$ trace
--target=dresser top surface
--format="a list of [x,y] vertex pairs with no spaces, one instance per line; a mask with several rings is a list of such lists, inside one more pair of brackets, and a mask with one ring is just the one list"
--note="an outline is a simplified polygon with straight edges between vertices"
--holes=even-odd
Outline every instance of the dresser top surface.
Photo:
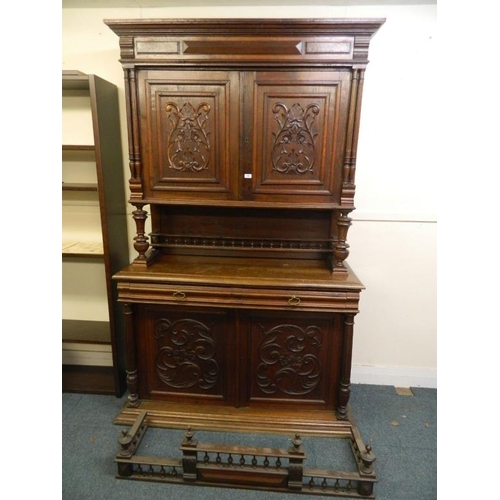
[[162,255],[153,263],[146,267],[132,264],[115,275],[113,279],[123,282],[174,283],[214,286],[233,286],[253,288],[293,288],[338,291],[346,290],[361,291],[364,286],[351,269],[346,265],[347,272],[332,274],[324,262],[319,260],[265,259],[248,259],[224,257],[187,256],[177,255]]
[[377,29],[386,22],[386,18],[344,18],[340,17],[338,18],[138,18],[116,19],[104,19],[104,23],[111,27],[138,28],[173,27],[200,26],[213,29],[224,28],[266,30],[274,28],[278,28],[282,30],[288,27],[306,26],[312,29],[336,28],[357,30],[362,29]]

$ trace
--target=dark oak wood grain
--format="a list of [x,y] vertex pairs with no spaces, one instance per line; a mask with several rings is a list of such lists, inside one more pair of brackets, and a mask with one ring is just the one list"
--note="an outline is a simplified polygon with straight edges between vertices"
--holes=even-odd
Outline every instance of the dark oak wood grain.
[[[114,276],[127,320],[128,403],[117,418],[117,423],[131,423],[141,415],[151,425],[181,427],[187,421],[196,428],[275,432],[292,431],[349,436],[357,443],[349,416],[350,378],[355,317],[363,285],[348,265],[350,213],[354,208],[356,160],[361,102],[370,39],[385,20],[375,19],[303,20],[277,19],[175,20],[108,20],[104,21],[119,37],[124,76],[129,140],[130,196],[137,231],[133,242],[138,257]],[[242,455],[241,470],[221,469],[209,457],[210,453],[232,453],[215,445],[199,447],[190,430],[182,444],[183,460],[175,464],[137,457],[136,469],[122,458],[117,460],[121,476],[134,477],[143,464],[150,464],[151,477],[174,478],[177,466],[183,469],[183,481],[301,492],[304,473],[301,440],[296,435],[291,452],[275,451],[275,460],[290,459],[287,471],[247,470]],[[358,484],[352,496],[371,497],[375,478],[372,469],[363,476],[321,471],[335,483],[331,492],[350,493],[351,481]],[[354,453],[359,464],[372,459],[360,442]],[[309,471],[311,489],[320,471]],[[243,445],[231,452],[256,453]],[[206,454],[205,464],[196,459],[197,450]],[[171,467],[170,476],[159,468]]]

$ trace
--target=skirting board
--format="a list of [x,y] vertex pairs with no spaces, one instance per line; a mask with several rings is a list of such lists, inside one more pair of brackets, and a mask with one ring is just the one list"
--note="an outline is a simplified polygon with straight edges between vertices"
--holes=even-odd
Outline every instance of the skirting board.
[[385,385],[389,385],[397,387],[414,387],[437,388],[437,370],[411,367],[377,366],[360,365],[353,365],[351,373],[351,382],[357,384]]

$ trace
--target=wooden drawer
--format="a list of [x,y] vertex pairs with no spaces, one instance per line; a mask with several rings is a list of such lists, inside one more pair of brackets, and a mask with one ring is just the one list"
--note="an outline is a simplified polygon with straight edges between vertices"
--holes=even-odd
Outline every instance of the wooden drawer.
[[359,291],[318,291],[231,287],[187,286],[180,284],[167,285],[154,283],[122,282],[118,284],[119,302],[141,303],[176,304],[210,307],[255,308],[273,310],[293,310],[339,312],[358,312]]

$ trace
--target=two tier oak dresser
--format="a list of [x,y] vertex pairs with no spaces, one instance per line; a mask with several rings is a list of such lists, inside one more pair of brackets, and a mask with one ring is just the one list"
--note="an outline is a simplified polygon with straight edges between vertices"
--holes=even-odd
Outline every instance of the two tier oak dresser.
[[[119,37],[120,61],[124,68],[130,163],[130,201],[136,226],[134,262],[114,276],[126,320],[128,400],[115,422],[130,427],[119,436],[118,477],[192,484],[238,487],[326,495],[372,498],[376,479],[373,464],[375,456],[370,446],[364,445],[349,405],[354,320],[363,286],[346,262],[349,252],[347,235],[354,207],[356,158],[362,94],[370,40],[383,23],[384,19],[243,19],[104,20]],[[347,437],[357,466],[353,472],[307,468],[307,436]],[[182,429],[186,432],[179,444],[179,457],[148,457],[139,453],[141,440],[149,426]],[[286,434],[283,448],[245,446],[245,433]],[[241,432],[241,445],[201,442],[205,431]]]

